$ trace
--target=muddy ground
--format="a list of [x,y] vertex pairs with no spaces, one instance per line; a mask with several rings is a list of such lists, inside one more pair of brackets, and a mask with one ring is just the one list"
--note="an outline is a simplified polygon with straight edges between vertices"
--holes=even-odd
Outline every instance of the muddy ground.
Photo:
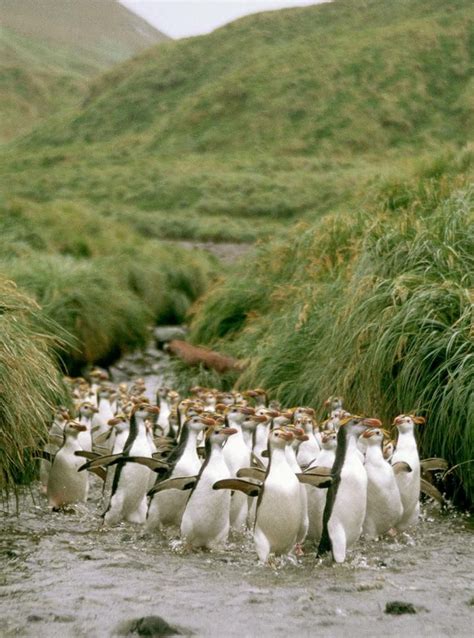
[[[0,563],[0,636],[63,637],[104,637],[127,634],[128,621],[150,616],[160,616],[184,635],[223,637],[314,636],[354,638],[360,636],[471,636],[474,617],[473,575],[474,571],[472,526],[464,515],[453,510],[443,513],[434,505],[424,505],[420,523],[414,532],[375,542],[361,541],[342,566],[317,558],[310,547],[297,564],[279,562],[270,567],[258,564],[250,535],[234,538],[220,551],[188,553],[179,540],[145,536],[142,529],[127,523],[106,531],[100,527],[102,506],[99,485],[95,483],[91,500],[73,514],[51,513],[36,486],[20,494],[17,514],[14,500],[2,504]],[[147,352],[130,357],[113,370],[116,382],[139,373],[146,375],[150,395],[159,381],[168,374],[166,357],[152,348]],[[395,601],[411,604],[401,616],[386,613],[386,604]],[[148,631],[142,624],[142,635],[165,635]]]

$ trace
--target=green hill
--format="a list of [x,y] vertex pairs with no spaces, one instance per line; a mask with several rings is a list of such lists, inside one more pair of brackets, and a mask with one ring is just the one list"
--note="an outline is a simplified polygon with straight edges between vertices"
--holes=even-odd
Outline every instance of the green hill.
[[469,16],[471,4],[465,0],[404,0],[393,2],[385,0],[347,1],[247,17],[203,37],[175,42],[159,49],[153,49],[127,64],[117,67],[94,83],[84,107],[55,131],[47,129],[36,138],[44,143],[84,141],[101,142],[132,134],[145,134],[149,151],[190,152],[269,150],[293,154],[362,153],[419,143],[446,141],[463,142],[471,111],[469,38],[472,31]]
[[0,140],[8,140],[29,129],[37,121],[63,107],[72,105],[84,94],[88,80],[107,68],[166,38],[163,34],[113,0],[66,2],[62,0],[41,0],[40,6],[36,0],[0,0],[1,39],[0,86]]
[[411,170],[408,159],[446,145],[461,146],[472,128],[469,40],[473,14],[469,0],[351,0],[249,16],[202,37],[164,43],[109,71],[94,81],[80,109],[53,118],[12,148],[3,171],[13,192],[44,202],[56,197],[80,199],[107,214],[129,219],[141,232],[170,237],[182,236],[242,240],[273,233],[276,223],[315,218],[337,206],[350,207],[376,175]]

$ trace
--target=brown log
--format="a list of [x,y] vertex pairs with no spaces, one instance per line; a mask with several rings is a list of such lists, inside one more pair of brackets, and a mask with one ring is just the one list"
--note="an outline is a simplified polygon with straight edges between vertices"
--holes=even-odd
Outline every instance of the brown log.
[[243,370],[244,366],[243,362],[238,360],[203,347],[194,346],[182,340],[175,339],[169,342],[168,347],[168,351],[176,356],[189,365],[204,365],[205,367],[213,369],[220,373],[224,373],[229,371],[238,372]]

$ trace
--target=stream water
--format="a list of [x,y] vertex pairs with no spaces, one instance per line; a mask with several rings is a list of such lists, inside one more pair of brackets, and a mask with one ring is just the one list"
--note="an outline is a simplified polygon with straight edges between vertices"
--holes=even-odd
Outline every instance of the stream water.
[[[100,488],[96,482],[89,502],[72,513],[51,513],[36,486],[19,494],[18,511],[14,500],[3,505],[0,557],[0,636],[69,637],[105,637],[117,635],[191,635],[220,637],[313,636],[471,636],[474,612],[472,527],[465,516],[453,510],[443,514],[434,505],[424,504],[421,522],[414,532],[375,542],[361,541],[343,565],[333,565],[326,559],[318,559],[309,547],[296,564],[280,561],[271,566],[258,565],[251,535],[232,538],[225,548],[211,552],[186,552],[179,540],[145,535],[142,529],[127,523],[105,531],[100,528]],[[150,396],[163,377],[170,375],[167,355],[152,348],[123,359],[112,371],[116,382],[136,375],[145,376]],[[177,630],[153,629],[145,621],[131,629],[129,621],[158,615]],[[403,614],[386,614],[386,604],[396,601],[410,604]]]

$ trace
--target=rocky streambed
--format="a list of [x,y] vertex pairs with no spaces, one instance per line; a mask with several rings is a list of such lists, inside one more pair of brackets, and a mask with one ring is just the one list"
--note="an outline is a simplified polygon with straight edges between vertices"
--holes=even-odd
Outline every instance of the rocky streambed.
[[[2,504],[2,531],[0,539],[0,636],[95,637],[122,635],[190,635],[224,637],[309,636],[471,636],[474,616],[474,567],[472,525],[467,517],[453,509],[443,513],[434,505],[425,503],[420,523],[414,532],[374,542],[361,541],[341,566],[317,558],[310,547],[296,564],[280,561],[271,567],[258,565],[250,534],[232,538],[225,548],[211,552],[187,552],[179,540],[144,535],[143,529],[126,523],[105,531],[100,528],[101,498],[99,483],[93,485],[91,500],[73,514],[51,513],[35,485],[20,492],[17,507],[14,499]],[[155,348],[123,358],[112,370],[116,382],[138,375],[145,377],[150,396],[165,377],[169,381],[172,375],[167,355]]]

